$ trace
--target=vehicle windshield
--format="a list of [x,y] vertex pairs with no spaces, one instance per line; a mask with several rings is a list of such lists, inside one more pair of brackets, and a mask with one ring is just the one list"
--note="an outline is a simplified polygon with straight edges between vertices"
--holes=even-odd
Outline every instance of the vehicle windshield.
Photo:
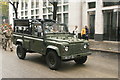
[[68,28],[65,24],[61,24],[52,22],[46,22],[44,23],[45,31],[46,35],[48,33],[68,33]]

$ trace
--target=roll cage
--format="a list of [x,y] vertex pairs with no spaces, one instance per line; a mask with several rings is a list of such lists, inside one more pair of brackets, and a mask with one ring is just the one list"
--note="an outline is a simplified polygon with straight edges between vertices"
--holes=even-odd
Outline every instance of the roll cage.
[[45,34],[45,30],[44,23],[48,22],[57,23],[61,25],[65,26],[66,31],[68,31],[67,25],[65,24],[60,23],[56,21],[49,19],[15,19],[14,22],[14,32],[17,33],[29,34],[32,35],[33,29],[33,25],[41,25],[43,32],[43,34]]

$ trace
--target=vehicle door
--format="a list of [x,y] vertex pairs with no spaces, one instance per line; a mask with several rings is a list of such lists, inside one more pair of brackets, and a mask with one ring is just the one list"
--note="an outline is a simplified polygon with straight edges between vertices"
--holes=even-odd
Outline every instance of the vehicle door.
[[29,43],[31,43],[30,47],[31,45],[31,50],[39,53],[44,53],[45,47],[45,45],[43,39],[43,32],[41,24],[33,24],[32,29],[32,33],[31,42]]

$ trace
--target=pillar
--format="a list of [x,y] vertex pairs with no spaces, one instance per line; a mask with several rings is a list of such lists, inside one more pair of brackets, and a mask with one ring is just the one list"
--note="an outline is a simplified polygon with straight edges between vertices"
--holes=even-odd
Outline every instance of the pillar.
[[103,15],[102,10],[103,4],[102,0],[96,0],[96,10],[95,23],[95,32],[94,39],[97,41],[102,41],[103,39],[104,30],[103,23]]

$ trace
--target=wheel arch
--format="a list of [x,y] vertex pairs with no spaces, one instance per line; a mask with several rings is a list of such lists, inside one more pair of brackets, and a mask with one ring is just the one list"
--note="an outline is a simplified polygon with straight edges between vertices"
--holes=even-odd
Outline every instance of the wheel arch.
[[47,55],[47,51],[48,53],[51,49],[52,50],[56,52],[58,56],[60,56],[60,52],[58,47],[50,45],[48,47],[47,45],[46,53]]
[[21,44],[19,45],[23,45],[23,40],[21,39],[17,39],[16,44],[16,45]]

